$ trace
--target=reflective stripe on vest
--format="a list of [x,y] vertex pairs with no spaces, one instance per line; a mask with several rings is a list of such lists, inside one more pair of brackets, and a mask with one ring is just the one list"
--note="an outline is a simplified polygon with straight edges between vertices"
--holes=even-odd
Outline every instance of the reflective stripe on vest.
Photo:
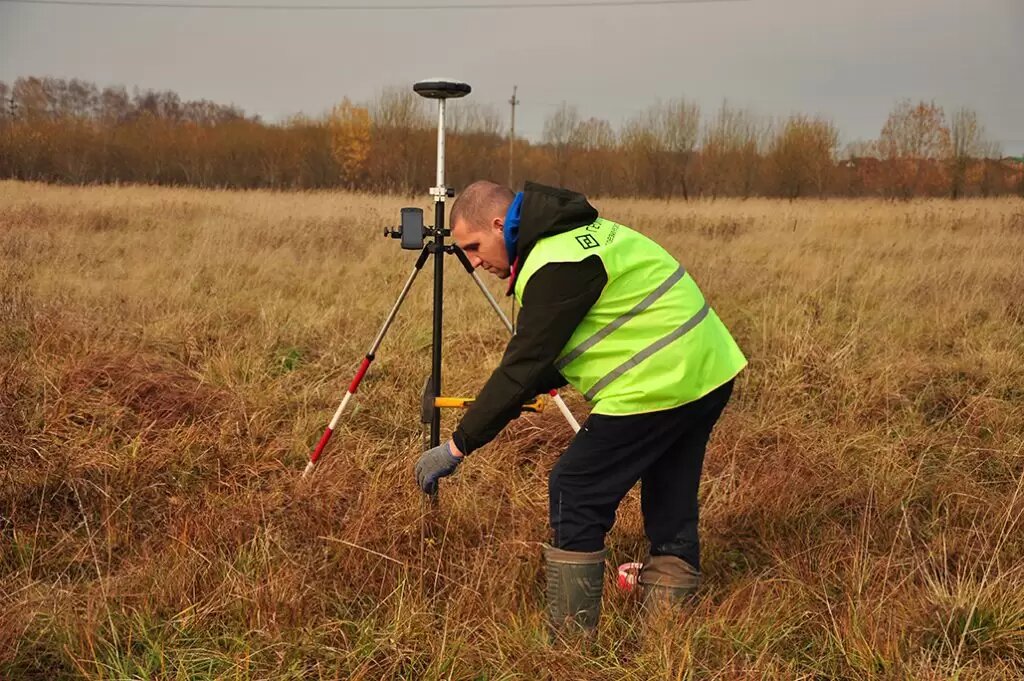
[[587,400],[591,400],[606,386],[630,369],[684,335],[705,319],[711,309],[706,302],[701,309],[681,326],[673,332],[649,345],[599,380],[584,395]]
[[562,358],[555,362],[555,367],[560,371],[566,366],[631,319],[650,306],[667,292],[686,275],[684,266],[679,266],[677,270],[656,289],[630,310],[578,345]]

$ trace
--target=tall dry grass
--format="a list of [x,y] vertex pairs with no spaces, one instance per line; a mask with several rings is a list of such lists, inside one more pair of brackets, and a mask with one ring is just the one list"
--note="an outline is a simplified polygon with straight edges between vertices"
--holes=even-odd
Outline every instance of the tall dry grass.
[[[141,188],[64,188],[7,182],[0,192],[0,679],[375,679],[379,678],[1014,679],[1024,675],[1024,272],[1024,200],[887,204],[869,201],[666,203],[618,200],[598,202],[604,214],[656,236],[688,266],[752,360],[710,446],[702,492],[706,590],[677,620],[645,634],[631,600],[607,587],[600,633],[590,649],[547,645],[543,632],[539,543],[546,538],[546,474],[572,435],[555,410],[519,420],[442,487],[440,509],[425,509],[410,472],[424,439],[416,405],[429,365],[429,270],[423,274],[311,483],[298,479],[306,457],[409,271],[413,256],[379,235],[403,201],[379,196],[211,192]],[[447,268],[445,393],[471,395],[500,358],[506,334],[456,262]],[[629,495],[610,538],[611,563],[637,559],[645,550],[637,496]],[[568,401],[581,416],[586,406],[571,393]]]

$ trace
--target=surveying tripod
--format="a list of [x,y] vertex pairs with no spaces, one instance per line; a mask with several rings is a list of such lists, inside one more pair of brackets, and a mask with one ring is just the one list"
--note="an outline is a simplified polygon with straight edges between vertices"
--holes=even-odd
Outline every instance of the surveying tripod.
[[[438,127],[436,185],[428,190],[435,201],[435,222],[432,228],[424,226],[422,208],[405,208],[401,209],[401,224],[397,230],[385,229],[385,236],[400,239],[403,250],[421,250],[412,271],[348,388],[344,397],[315,448],[302,475],[308,477],[314,469],[349,402],[357,390],[418,274],[432,255],[434,265],[432,357],[431,373],[423,392],[422,421],[430,424],[429,448],[440,445],[440,414],[442,408],[466,407],[473,401],[465,398],[441,397],[443,301],[443,256],[455,254],[510,333],[514,333],[513,325],[485,285],[464,253],[456,244],[445,244],[445,237],[450,236],[450,230],[444,227],[446,199],[454,197],[454,190],[445,186],[445,120],[447,100],[464,97],[472,90],[466,82],[434,79],[418,82],[412,87],[417,94],[438,101]],[[578,433],[580,426],[557,392],[551,390],[552,398],[571,427]],[[538,401],[522,406],[523,411],[541,411],[544,403]],[[425,243],[424,237],[431,237],[431,241]]]

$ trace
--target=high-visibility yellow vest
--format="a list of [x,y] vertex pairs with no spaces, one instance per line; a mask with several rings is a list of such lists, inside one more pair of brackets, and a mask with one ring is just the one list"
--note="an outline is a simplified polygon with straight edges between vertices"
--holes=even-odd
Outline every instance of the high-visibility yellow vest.
[[592,224],[540,239],[533,247],[517,277],[513,291],[520,304],[531,276],[549,262],[578,262],[594,254],[601,258],[608,280],[601,295],[561,351],[555,365],[565,379],[593,403],[593,414],[624,415],[669,409],[698,399],[735,377],[748,362],[724,324],[706,302],[696,283],[674,257],[653,241],[628,227],[600,218]]

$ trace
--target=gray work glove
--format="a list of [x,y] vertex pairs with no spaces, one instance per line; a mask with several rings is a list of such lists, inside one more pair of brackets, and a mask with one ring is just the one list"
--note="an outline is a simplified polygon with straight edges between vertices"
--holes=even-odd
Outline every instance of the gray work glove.
[[461,462],[463,457],[457,457],[451,453],[450,441],[446,441],[444,444],[428,450],[421,455],[415,467],[416,482],[425,494],[436,494],[438,480],[453,473]]

